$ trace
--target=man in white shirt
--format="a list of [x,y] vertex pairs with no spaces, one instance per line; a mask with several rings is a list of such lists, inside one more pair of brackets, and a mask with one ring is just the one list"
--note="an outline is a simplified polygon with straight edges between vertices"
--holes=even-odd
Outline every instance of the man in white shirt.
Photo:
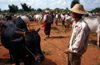
[[43,21],[47,23],[46,24],[44,27],[45,27],[44,32],[46,36],[45,38],[49,38],[50,37],[50,33],[52,20],[52,15],[48,14],[51,12],[48,10],[44,11],[47,13],[44,15]]
[[69,48],[66,50],[65,51],[66,54],[68,54],[68,65],[80,65],[81,63],[81,58],[80,58],[85,52],[87,48],[88,44],[89,37],[90,31],[90,30],[87,23],[82,19],[82,15],[84,14],[88,14],[84,9],[83,5],[81,4],[77,4],[72,8],[68,10],[72,11],[71,16],[76,19],[75,20],[73,23],[72,28],[72,33],[69,44]]
[[61,16],[62,22],[62,27],[66,26],[65,25],[65,12],[62,12]]
[[58,12],[56,12],[55,17],[55,24],[58,25]]

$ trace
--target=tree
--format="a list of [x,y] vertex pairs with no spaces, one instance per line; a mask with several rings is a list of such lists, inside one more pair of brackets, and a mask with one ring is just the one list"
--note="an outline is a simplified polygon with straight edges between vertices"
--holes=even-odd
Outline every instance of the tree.
[[12,5],[8,5],[9,9],[10,12],[15,13],[18,11],[18,7],[13,4]]
[[46,8],[45,10],[52,10],[50,8]]
[[96,7],[98,8],[93,9],[92,12],[96,12],[95,13],[100,11],[100,7]]
[[69,12],[68,8],[66,6],[65,12]]
[[71,9],[75,4],[79,3],[79,0],[73,0],[71,3]]
[[55,8],[54,11],[57,12],[62,12],[62,9],[58,8]]
[[28,7],[26,3],[22,3],[24,4],[21,3],[22,8],[23,8],[24,11],[30,11],[31,10],[31,6]]
[[38,8],[37,10],[38,12],[42,12],[42,9]]

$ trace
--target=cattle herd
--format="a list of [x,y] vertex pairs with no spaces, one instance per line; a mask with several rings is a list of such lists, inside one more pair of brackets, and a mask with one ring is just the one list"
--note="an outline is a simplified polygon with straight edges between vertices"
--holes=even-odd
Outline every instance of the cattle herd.
[[[3,46],[9,50],[10,54],[10,60],[13,61],[13,58],[16,65],[20,65],[19,60],[20,59],[22,59],[25,65],[31,65],[33,61],[34,62],[42,62],[45,58],[43,54],[42,53],[40,43],[41,38],[40,37],[38,33],[40,29],[41,28],[39,28],[32,30],[28,30],[26,23],[30,22],[31,21],[38,22],[36,23],[41,24],[43,19],[44,13],[35,14],[37,13],[33,14],[17,14],[13,15],[9,14],[4,14],[0,15],[0,28],[1,42]],[[83,16],[84,19],[88,24],[90,28],[91,32],[96,32],[97,34],[97,44],[100,48],[100,43],[99,45],[100,41],[100,19],[99,15],[93,15],[92,17],[88,16],[87,18],[87,16]],[[62,18],[62,16],[64,16],[65,18],[65,22],[67,26],[68,27],[73,20],[74,22],[74,20],[69,14],[68,12],[66,15],[66,13],[63,15],[61,13],[57,13],[60,15],[61,15],[59,18],[60,21]],[[54,16],[55,18],[55,14],[53,14]]]

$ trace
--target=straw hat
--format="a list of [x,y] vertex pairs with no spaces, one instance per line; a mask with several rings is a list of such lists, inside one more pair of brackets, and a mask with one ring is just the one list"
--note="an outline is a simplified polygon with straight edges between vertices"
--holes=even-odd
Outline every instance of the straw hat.
[[51,12],[49,10],[45,10],[46,14],[47,13]]
[[88,14],[88,12],[84,10],[84,8],[82,4],[75,4],[73,8],[69,9],[71,11],[75,13],[82,14]]

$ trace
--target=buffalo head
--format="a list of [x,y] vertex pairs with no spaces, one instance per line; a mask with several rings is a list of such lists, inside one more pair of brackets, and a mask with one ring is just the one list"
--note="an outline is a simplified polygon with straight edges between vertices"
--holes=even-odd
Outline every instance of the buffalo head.
[[19,42],[23,40],[24,40],[24,44],[23,45],[26,50],[27,54],[28,57],[33,61],[38,62],[42,62],[44,59],[44,55],[42,53],[40,46],[40,37],[38,33],[40,29],[41,28],[37,28],[37,29],[29,31],[24,32],[16,31],[16,34],[19,34],[21,37],[18,39],[13,40],[12,42]]

